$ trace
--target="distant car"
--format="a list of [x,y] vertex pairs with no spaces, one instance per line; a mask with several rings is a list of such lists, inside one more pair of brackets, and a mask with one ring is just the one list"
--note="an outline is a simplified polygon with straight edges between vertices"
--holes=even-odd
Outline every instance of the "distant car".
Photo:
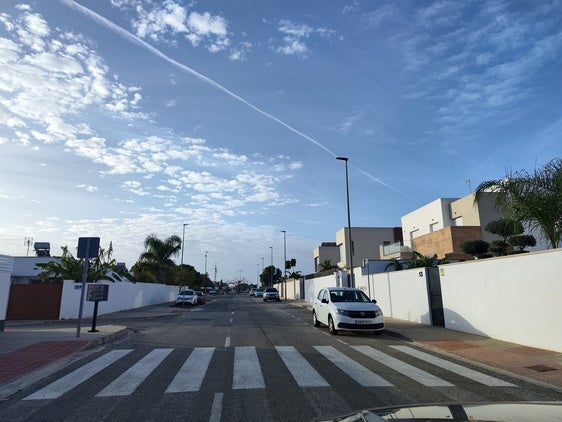
[[195,291],[195,292],[197,296],[197,305],[201,305],[206,303],[206,299],[205,294],[201,291]]
[[271,288],[266,288],[263,294],[263,301],[267,301],[271,300],[280,301],[279,291],[275,288],[269,287]]
[[368,331],[381,332],[384,328],[384,318],[381,310],[377,304],[375,299],[371,301],[365,293],[361,289],[353,288],[332,287],[321,289],[314,301],[312,313],[314,326],[318,327],[323,324],[328,326],[330,334],[337,335],[338,330],[359,331]]
[[193,306],[197,305],[197,296],[194,290],[188,289],[179,292],[176,298],[176,306],[179,305],[184,305],[188,304]]
[[255,296],[255,290],[256,290],[255,288],[251,288],[249,294],[251,296]]
[[263,297],[264,292],[263,291],[261,288],[256,288],[254,294],[254,295],[256,298],[261,297]]

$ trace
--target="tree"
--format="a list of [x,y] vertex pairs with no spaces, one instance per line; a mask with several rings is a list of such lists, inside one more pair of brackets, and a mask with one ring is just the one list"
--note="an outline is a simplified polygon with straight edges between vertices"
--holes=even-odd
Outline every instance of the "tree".
[[137,270],[144,276],[148,277],[149,280],[158,283],[163,283],[165,279],[172,276],[175,264],[171,257],[177,255],[181,249],[181,238],[177,235],[173,235],[164,240],[159,239],[154,233],[145,239],[144,244],[146,251],[140,255],[139,260],[135,266]]
[[271,286],[275,283],[280,281],[282,277],[282,274],[280,269],[271,265],[265,268],[260,276],[260,281],[263,286]]
[[441,264],[447,263],[446,259],[439,259],[435,253],[433,256],[425,256],[419,253],[420,252],[413,251],[416,258],[410,261],[406,265],[407,269],[427,267],[436,267]]
[[549,243],[552,248],[557,248],[562,240],[562,158],[555,158],[540,168],[535,167],[534,172],[531,174],[524,170],[509,173],[504,180],[493,180],[482,182],[475,191],[475,202],[479,201],[485,194],[491,192],[495,193],[495,205],[503,214],[508,219],[517,221],[532,230],[537,230]]
[[525,247],[532,247],[536,246],[536,240],[534,236],[521,234],[522,235],[516,235],[508,237],[507,242],[515,248],[517,248],[514,253],[520,253],[524,252]]
[[320,267],[322,271],[329,270],[335,268],[336,268],[336,266],[332,264],[330,260],[325,260],[324,262],[320,264]]
[[485,230],[491,233],[502,237],[502,241],[494,241],[489,245],[492,252],[497,253],[501,255],[505,255],[508,247],[507,241],[506,241],[509,236],[518,235],[524,233],[524,227],[520,221],[504,218],[498,220],[492,221],[485,226]]
[[479,258],[488,252],[489,247],[489,243],[485,241],[481,240],[469,240],[471,241],[462,242],[460,246],[463,252],[470,255],[474,256],[475,258]]
[[[83,259],[77,259],[68,251],[68,245],[62,248],[62,254],[59,260],[55,260],[45,263],[40,263],[36,265],[43,269],[39,276],[42,282],[60,282],[67,280],[81,281],[83,277],[83,269],[84,263]],[[123,269],[117,266],[116,260],[112,258],[113,250],[111,241],[108,250],[100,248],[98,257],[90,259],[88,267],[87,278],[87,282],[93,282],[103,280],[116,281],[109,276],[114,272],[120,275],[125,275]]]

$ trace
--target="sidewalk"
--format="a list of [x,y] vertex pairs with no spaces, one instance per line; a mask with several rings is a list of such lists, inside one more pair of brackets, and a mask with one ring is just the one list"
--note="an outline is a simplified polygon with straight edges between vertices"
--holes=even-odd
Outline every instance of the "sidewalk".
[[[132,332],[126,325],[134,320],[172,317],[191,312],[190,308],[177,308],[168,303],[98,316],[97,326],[98,332],[90,334],[91,320],[85,319],[82,324],[80,337],[76,337],[77,321],[6,321],[4,332],[0,332],[0,400],[4,400],[15,393],[52,372],[69,364],[97,346],[111,342]],[[479,365],[516,376],[528,381],[550,386],[562,392],[562,353],[553,352],[500,341],[476,335],[386,317],[386,335],[442,353],[469,360]],[[310,309],[312,304],[301,301],[293,301],[292,305]]]
[[[470,361],[503,373],[516,376],[526,381],[530,380],[543,385],[548,385],[562,392],[562,353],[514,344],[477,335],[451,330],[441,327],[436,327],[403,320],[385,317],[385,334],[389,335],[434,351]],[[304,301],[297,301],[295,305],[312,309],[312,304]]]
[[26,386],[81,357],[91,349],[116,340],[125,336],[132,332],[127,326],[128,321],[142,319],[150,319],[180,315],[191,312],[190,308],[176,307],[169,303],[106,314],[97,317],[96,332],[90,332],[92,325],[91,317],[82,320],[80,332],[80,337],[77,337],[77,321],[6,321],[4,331],[0,333],[0,400],[4,400]]

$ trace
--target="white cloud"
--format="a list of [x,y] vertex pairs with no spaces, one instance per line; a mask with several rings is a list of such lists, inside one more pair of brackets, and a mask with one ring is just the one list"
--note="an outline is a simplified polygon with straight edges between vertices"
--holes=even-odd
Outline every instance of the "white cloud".
[[137,2],[130,4],[123,2],[113,2],[113,5],[125,9],[131,9],[137,16],[132,22],[136,35],[142,38],[148,38],[154,41],[170,44],[177,44],[176,35],[182,35],[194,46],[204,45],[210,52],[215,53],[226,49],[230,44],[228,33],[228,23],[224,17],[205,12],[190,11],[179,2],[172,0],[167,0],[162,3],[154,2]]
[[335,35],[335,31],[325,28],[313,28],[308,25],[297,23],[287,20],[280,20],[278,26],[278,31],[283,34],[283,45],[276,47],[275,51],[280,54],[287,55],[298,55],[304,58],[306,58],[309,49],[305,41],[314,35],[317,35],[322,38],[330,39]]

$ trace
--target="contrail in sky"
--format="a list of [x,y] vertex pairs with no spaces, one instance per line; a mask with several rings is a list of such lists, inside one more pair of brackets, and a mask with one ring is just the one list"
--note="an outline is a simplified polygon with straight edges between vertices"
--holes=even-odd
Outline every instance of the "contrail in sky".
[[[140,38],[93,11],[71,0],[60,0],[63,4],[76,9],[99,23],[115,32],[124,38],[148,50],[152,53],[173,65],[190,74],[239,101],[271,120],[276,122],[302,138],[312,143],[334,157],[338,156],[335,153],[321,143],[278,118],[263,110],[211,79],[189,67],[169,57],[157,49]],[[399,193],[405,193],[385,183],[379,179],[356,167],[352,166],[365,175],[374,181],[382,185]]]

